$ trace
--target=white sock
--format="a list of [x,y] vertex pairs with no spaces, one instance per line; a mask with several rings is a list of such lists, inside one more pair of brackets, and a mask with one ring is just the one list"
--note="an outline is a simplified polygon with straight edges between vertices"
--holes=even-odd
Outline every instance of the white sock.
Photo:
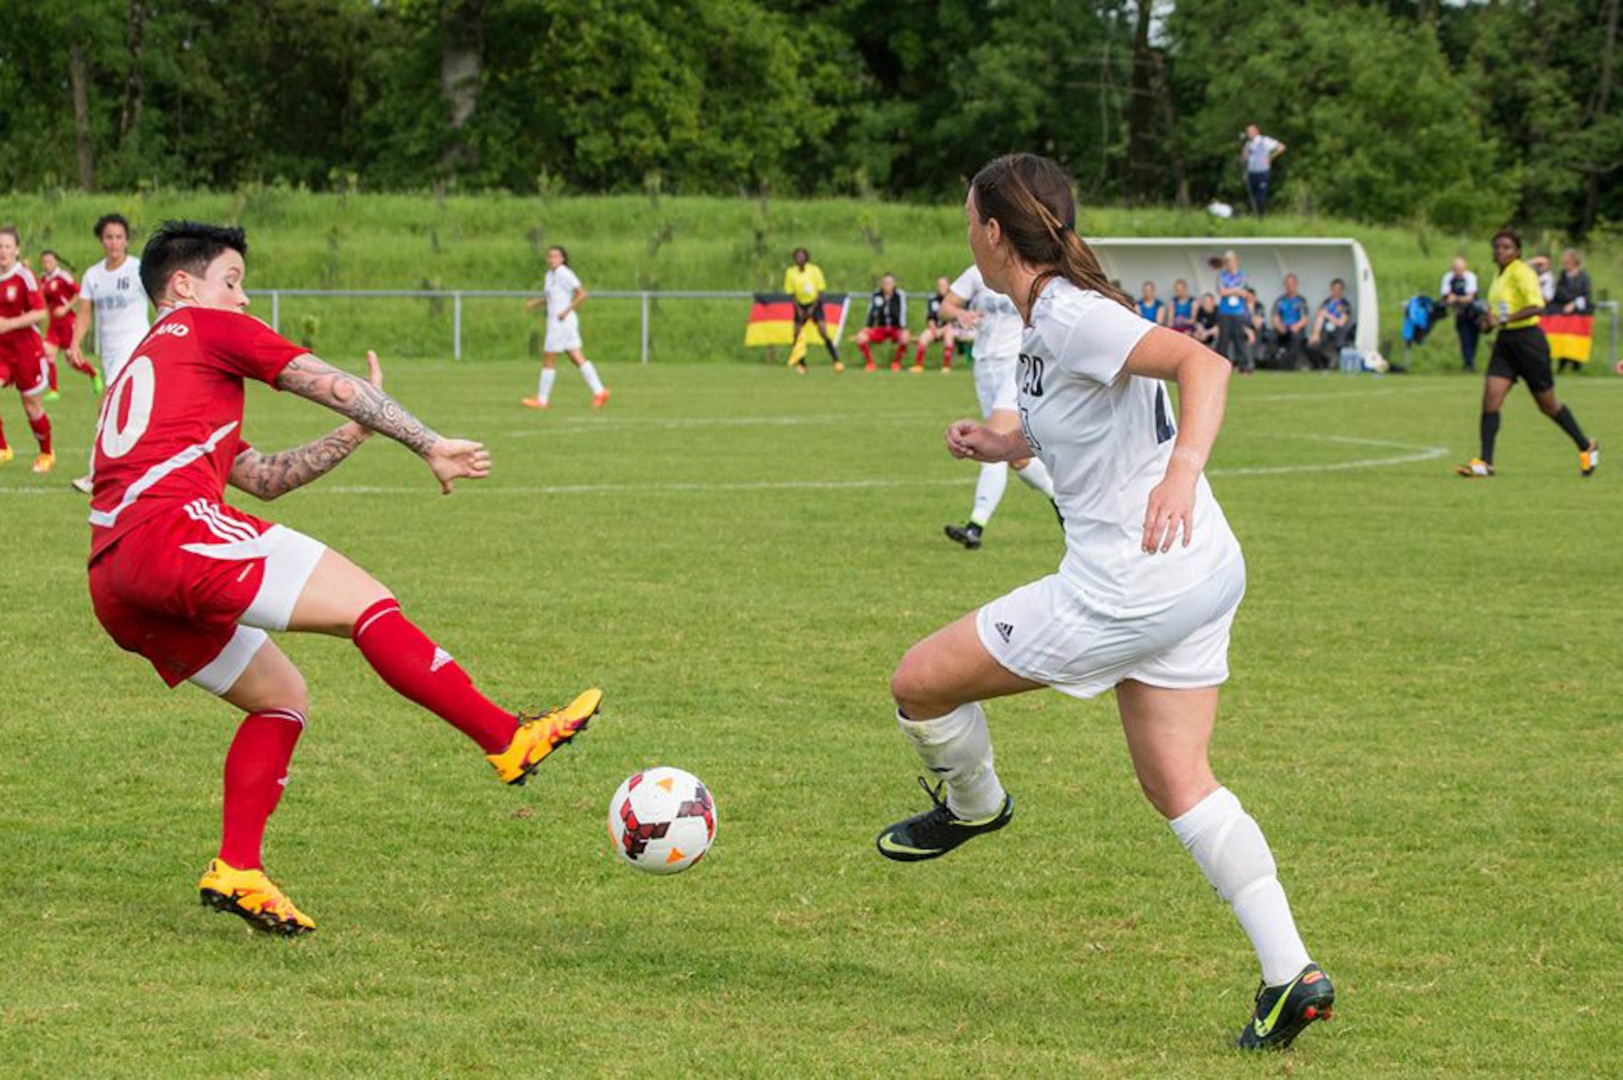
[[595,367],[592,362],[586,361],[578,366],[579,372],[594,395],[600,393],[604,390],[603,384],[596,371]]
[[1040,459],[1033,457],[1028,462],[1026,466],[1016,470],[1016,477],[1052,501],[1056,497],[1052,477],[1048,469]]
[[1005,491],[1007,482],[1008,467],[1004,462],[994,464],[982,464],[977,482],[973,508],[970,520],[973,524],[983,527],[988,523],[995,512]]
[[539,400],[544,404],[549,402],[552,388],[556,379],[557,372],[555,368],[543,368],[540,378],[539,387]]
[[1231,906],[1258,955],[1264,982],[1271,987],[1288,983],[1311,960],[1296,929],[1286,896],[1276,876],[1276,864],[1260,828],[1230,791],[1221,787],[1169,824],[1221,897]]
[[979,704],[971,702],[937,719],[914,721],[897,712],[898,727],[911,743],[932,776],[945,781],[947,807],[961,820],[976,821],[993,816],[1003,809],[1006,794],[993,767],[993,755],[986,718]]

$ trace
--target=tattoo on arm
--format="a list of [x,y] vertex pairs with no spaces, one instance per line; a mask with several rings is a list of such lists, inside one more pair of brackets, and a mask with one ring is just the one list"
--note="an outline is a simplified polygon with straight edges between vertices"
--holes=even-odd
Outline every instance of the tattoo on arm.
[[367,437],[367,431],[355,424],[346,424],[303,446],[267,455],[252,449],[244,450],[233,463],[230,479],[232,485],[267,501],[307,484],[328,472],[350,455]]
[[343,371],[307,353],[290,362],[275,381],[278,387],[325,406],[372,430],[396,440],[421,455],[426,453],[439,438],[438,434],[416,418],[391,396],[381,389],[373,386],[366,378]]

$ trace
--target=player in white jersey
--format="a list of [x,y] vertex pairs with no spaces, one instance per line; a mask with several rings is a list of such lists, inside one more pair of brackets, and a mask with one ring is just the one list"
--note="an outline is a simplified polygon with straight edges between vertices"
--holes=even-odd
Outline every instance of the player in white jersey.
[[[1003,435],[1018,429],[1020,422],[1016,406],[1016,371],[1022,332],[1021,315],[1009,298],[987,287],[978,268],[973,264],[952,283],[942,305],[942,318],[949,324],[961,318],[976,327],[973,375],[982,415],[988,428]],[[1052,501],[1056,492],[1047,467],[1036,457],[1007,462],[982,463],[971,513],[966,525],[945,525],[945,535],[970,550],[981,548],[983,532],[1003,497],[1011,464],[1020,479]]]
[[[102,368],[98,386],[113,383],[149,329],[148,298],[140,279],[140,259],[128,255],[130,232],[128,221],[118,213],[108,213],[99,218],[93,229],[106,257],[85,271],[75,306],[75,318],[68,358],[75,368],[86,368],[82,345],[94,312],[96,350]],[[71,482],[74,488],[87,495],[93,490],[93,477],[89,472]]]
[[[1067,551],[1058,573],[1015,590],[915,644],[891,679],[898,724],[940,786],[932,794],[933,809],[889,826],[876,839],[881,854],[898,861],[928,860],[1010,822],[1014,803],[998,779],[982,700],[1047,687],[1084,699],[1113,689],[1140,786],[1240,921],[1259,958],[1263,980],[1239,1044],[1242,1048],[1285,1047],[1313,1020],[1328,1017],[1334,998],[1330,980],[1311,960],[1299,936],[1268,845],[1258,825],[1213,775],[1207,753],[1226,667],[1230,626],[1245,588],[1244,559],[1202,472],[1221,424],[1230,366],[1191,338],[1140,319],[1076,232],[1071,179],[1054,161],[1023,154],[996,159],[975,175],[966,203],[969,242],[986,284],[1014,300],[1027,325],[1019,362],[1019,430],[1004,435],[969,419],[952,424],[946,438],[953,456],[989,463],[1038,456],[1050,467],[1065,525]],[[1176,425],[1162,378],[1178,384]]]
[[579,279],[567,263],[567,252],[562,246],[553,246],[547,252],[548,270],[544,282],[543,296],[526,302],[526,310],[533,310],[545,303],[547,311],[543,366],[536,397],[523,399],[522,404],[529,408],[544,409],[550,408],[550,395],[556,376],[556,356],[560,351],[567,354],[593,393],[592,406],[599,409],[608,401],[610,394],[603,384],[594,366],[583,353],[577,310],[587,297]]

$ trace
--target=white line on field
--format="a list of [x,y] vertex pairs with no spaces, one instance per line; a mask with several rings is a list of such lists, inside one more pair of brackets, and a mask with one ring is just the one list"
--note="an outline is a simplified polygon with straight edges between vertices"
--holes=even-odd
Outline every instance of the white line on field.
[[[963,486],[970,481],[964,477],[949,479],[918,480],[868,479],[825,481],[803,480],[729,482],[681,481],[615,484],[549,485],[493,485],[465,482],[461,490],[488,495],[550,495],[657,494],[663,492],[693,492],[902,489]],[[1217,468],[1206,471],[1212,477],[1262,476],[1301,473],[1322,473],[1377,468],[1438,459],[1447,455],[1447,448],[1378,439],[1328,435],[1309,436],[1257,433],[1256,438],[1297,439],[1393,449],[1405,452],[1393,456],[1365,458],[1351,461],[1294,465]],[[432,489],[425,485],[330,485],[318,489],[326,493],[349,495],[393,495],[420,494]],[[0,495],[32,495],[69,494],[71,489],[54,485],[47,487],[0,487]]]
[[580,419],[551,422],[547,427],[505,432],[510,439],[564,434],[575,435],[584,432],[632,429],[649,430],[667,430],[697,428],[803,426],[846,423],[894,423],[899,421],[930,420],[941,421],[941,412],[912,412],[908,413],[856,413],[762,416],[731,416],[721,417]]

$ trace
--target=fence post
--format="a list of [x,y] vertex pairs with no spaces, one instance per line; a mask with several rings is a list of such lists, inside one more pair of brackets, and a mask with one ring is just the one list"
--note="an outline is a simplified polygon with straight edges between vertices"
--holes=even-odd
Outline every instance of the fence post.
[[272,309],[271,314],[271,325],[273,330],[279,332],[280,292],[273,290],[271,294]]
[[641,302],[641,362],[646,365],[649,361],[650,319],[650,295],[647,291],[643,291],[640,298]]
[[453,294],[453,360],[460,360],[462,353],[462,295],[459,290]]

